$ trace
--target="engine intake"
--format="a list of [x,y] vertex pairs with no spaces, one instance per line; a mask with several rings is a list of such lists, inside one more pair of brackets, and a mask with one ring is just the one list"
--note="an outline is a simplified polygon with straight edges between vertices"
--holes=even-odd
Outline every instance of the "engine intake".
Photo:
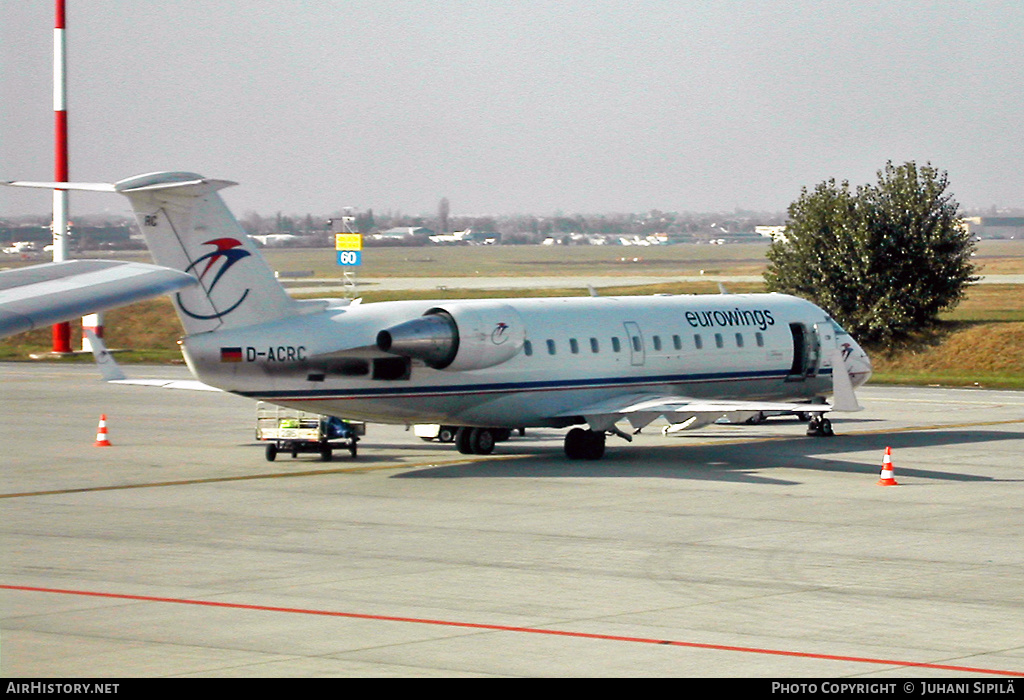
[[487,368],[503,363],[518,354],[525,340],[525,331],[521,318],[516,310],[507,304],[488,302],[471,302],[432,308],[420,317],[379,332],[376,341],[380,351],[422,360],[431,368],[440,370],[461,371]]

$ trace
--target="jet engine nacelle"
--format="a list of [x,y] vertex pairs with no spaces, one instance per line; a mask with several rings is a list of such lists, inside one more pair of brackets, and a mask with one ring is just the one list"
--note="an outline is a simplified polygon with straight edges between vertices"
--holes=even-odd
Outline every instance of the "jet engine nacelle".
[[377,346],[381,351],[422,360],[430,367],[439,370],[460,371],[489,368],[507,361],[520,352],[525,340],[525,329],[519,313],[508,304],[483,301],[453,304],[428,310],[423,316],[382,331],[377,336]]

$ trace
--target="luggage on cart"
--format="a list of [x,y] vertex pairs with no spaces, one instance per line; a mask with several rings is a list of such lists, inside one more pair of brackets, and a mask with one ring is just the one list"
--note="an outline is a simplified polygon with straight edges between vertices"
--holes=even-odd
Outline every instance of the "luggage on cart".
[[354,459],[357,455],[357,446],[360,436],[365,435],[365,423],[345,420],[338,418],[259,402],[257,406],[256,439],[267,442],[265,453],[267,461],[274,461],[280,452],[290,452],[294,459],[301,453],[319,453],[322,461],[330,461],[335,448],[347,448]]

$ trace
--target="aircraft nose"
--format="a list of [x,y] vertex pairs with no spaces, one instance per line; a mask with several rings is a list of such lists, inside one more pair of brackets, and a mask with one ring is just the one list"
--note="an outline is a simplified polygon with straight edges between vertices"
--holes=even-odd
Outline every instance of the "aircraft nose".
[[858,387],[866,383],[871,376],[873,371],[870,359],[866,352],[857,345],[854,350],[847,359],[847,364],[852,384],[856,387]]

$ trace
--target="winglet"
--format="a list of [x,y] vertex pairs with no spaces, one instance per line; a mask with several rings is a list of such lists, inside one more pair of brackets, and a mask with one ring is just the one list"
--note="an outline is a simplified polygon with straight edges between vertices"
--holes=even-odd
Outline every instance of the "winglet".
[[107,349],[104,343],[95,333],[91,328],[82,328],[89,341],[90,347],[104,382],[125,380],[126,376],[114,359],[112,355]]
[[833,411],[854,412],[863,410],[856,397],[843,354],[842,350],[837,343],[832,352],[833,405]]

